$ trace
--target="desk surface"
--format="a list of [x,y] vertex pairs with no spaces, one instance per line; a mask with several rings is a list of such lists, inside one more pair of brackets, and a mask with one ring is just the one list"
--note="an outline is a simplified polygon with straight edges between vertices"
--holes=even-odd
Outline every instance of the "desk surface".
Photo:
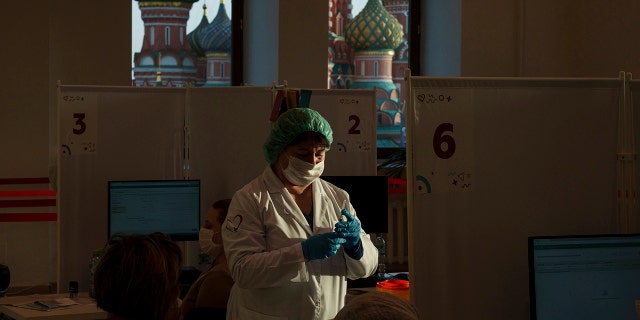
[[44,311],[34,310],[16,306],[21,304],[33,302],[36,300],[40,300],[62,298],[68,298],[68,294],[62,294],[32,295],[8,297],[0,298],[0,312],[8,316],[17,320],[26,320],[30,319],[47,320],[80,320],[107,319],[107,313],[97,307],[94,300],[88,297],[86,293],[81,293],[77,299],[73,299],[80,304],[71,307]]

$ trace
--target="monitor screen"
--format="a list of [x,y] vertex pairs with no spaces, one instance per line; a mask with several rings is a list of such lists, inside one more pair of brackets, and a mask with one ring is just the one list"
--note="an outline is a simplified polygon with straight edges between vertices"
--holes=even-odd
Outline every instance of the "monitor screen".
[[176,241],[182,241],[197,240],[200,226],[200,180],[152,180],[148,181],[108,181],[108,231],[109,237],[116,233],[131,234],[149,234],[155,232],[163,232]]
[[354,208],[362,226],[363,230],[369,234],[376,233],[388,233],[388,176],[321,176],[322,179],[333,184],[349,193],[351,203]]
[[532,237],[528,239],[531,320],[564,319],[600,320],[605,319],[636,319],[635,300],[640,298],[640,234],[633,235],[601,235]]

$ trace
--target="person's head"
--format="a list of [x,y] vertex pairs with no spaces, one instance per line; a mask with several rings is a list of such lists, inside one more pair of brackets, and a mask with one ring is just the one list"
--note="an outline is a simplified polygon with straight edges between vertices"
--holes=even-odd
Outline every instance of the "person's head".
[[263,152],[268,163],[272,165],[277,172],[281,170],[285,178],[294,185],[307,185],[321,175],[324,167],[325,152],[329,150],[333,139],[332,129],[327,121],[317,111],[307,108],[295,108],[284,112],[276,121],[263,147]]
[[339,311],[334,320],[418,320],[419,318],[417,310],[413,304],[406,300],[385,292],[381,292],[373,291],[354,297]]
[[180,248],[167,236],[161,233],[155,233],[148,235],[114,235],[110,240],[95,269],[94,278],[95,295],[97,306],[111,314],[123,319],[139,320],[146,319],[155,320],[168,318],[171,308],[176,307],[180,292],[179,277],[182,264],[182,256]]
[[221,228],[226,218],[231,199],[223,199],[214,202],[208,211],[202,227],[200,231],[199,241],[202,252],[207,254],[215,258],[222,252],[222,247]]

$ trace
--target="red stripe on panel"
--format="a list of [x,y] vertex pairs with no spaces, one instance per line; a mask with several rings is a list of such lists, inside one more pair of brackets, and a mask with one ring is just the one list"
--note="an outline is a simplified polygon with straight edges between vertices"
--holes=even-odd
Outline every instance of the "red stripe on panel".
[[53,190],[0,190],[0,198],[19,197],[55,197],[57,193]]
[[51,221],[57,221],[57,213],[5,213],[0,215],[0,222],[33,222],[46,221],[44,222]]
[[28,200],[0,200],[0,208],[21,207],[37,207],[56,206],[56,199],[30,199]]

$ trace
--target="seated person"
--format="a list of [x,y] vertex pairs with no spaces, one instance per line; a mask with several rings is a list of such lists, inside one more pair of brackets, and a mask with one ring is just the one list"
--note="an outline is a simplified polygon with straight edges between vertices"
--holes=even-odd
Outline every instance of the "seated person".
[[149,235],[114,235],[110,240],[95,269],[94,278],[95,295],[97,306],[107,312],[109,320],[173,320],[179,318],[178,309],[180,288],[179,283],[179,277],[182,261],[181,249],[167,236],[161,233],[154,233]]
[[[200,245],[202,252],[208,254],[214,258],[214,262],[208,271],[204,272],[192,285],[183,300],[181,307],[181,312],[186,320],[190,319],[190,313],[195,320],[197,314],[209,314],[212,319],[216,319],[215,314],[220,315],[223,320],[225,314],[230,291],[234,283],[228,267],[221,236],[221,228],[226,218],[231,199],[218,200],[209,208],[203,227],[200,231]],[[198,320],[202,317],[197,316]]]
[[355,297],[348,302],[337,314],[334,320],[419,320],[417,310],[413,304],[406,300],[388,293],[373,291]]

